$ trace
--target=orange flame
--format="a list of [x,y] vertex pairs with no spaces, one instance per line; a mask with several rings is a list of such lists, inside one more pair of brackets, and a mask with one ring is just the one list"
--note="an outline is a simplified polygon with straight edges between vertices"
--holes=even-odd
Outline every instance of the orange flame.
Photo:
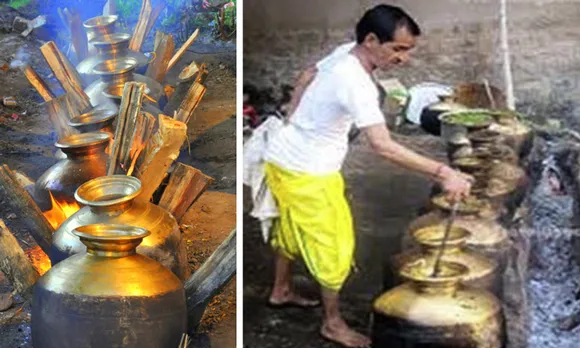
[[59,202],[55,200],[51,192],[49,190],[49,194],[51,199],[52,208],[44,213],[43,214],[55,230],[59,227],[61,223],[71,216],[81,208],[76,202],[71,203],[63,202],[59,203]]

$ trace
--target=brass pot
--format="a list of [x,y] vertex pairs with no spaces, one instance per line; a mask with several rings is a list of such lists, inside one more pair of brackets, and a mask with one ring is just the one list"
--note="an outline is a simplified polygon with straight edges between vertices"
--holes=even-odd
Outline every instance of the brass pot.
[[102,132],[89,132],[91,133],[78,134],[66,137],[58,141],[55,146],[66,154],[66,158],[62,159],[46,171],[35,183],[33,193],[33,197],[42,212],[49,210],[53,207],[51,196],[60,203],[65,202],[69,204],[76,204],[74,195],[76,190],[86,181],[102,176],[106,175],[106,163],[109,156],[104,152],[110,141],[110,135]]
[[[493,210],[488,201],[484,200],[478,200],[481,204],[477,206],[469,206],[462,209],[460,208],[454,221],[454,226],[466,230],[469,234],[467,241],[467,247],[472,250],[477,252],[497,261],[501,268],[503,267],[509,242],[507,230],[498,222],[499,215],[497,211]],[[408,232],[403,243],[404,249],[415,244],[412,237],[417,230],[434,225],[445,224],[450,212],[450,206],[444,203],[444,199],[442,195],[438,195],[431,200],[435,210],[423,215],[412,221],[408,228]]]
[[131,34],[121,33],[115,33],[93,38],[90,42],[97,50],[96,54],[88,57],[77,65],[77,71],[82,75],[94,75],[93,69],[99,64],[105,61],[110,60],[124,58],[131,58],[137,60],[137,66],[143,68],[152,62],[155,58],[155,54],[153,52],[151,60],[146,54],[129,49],[129,43],[131,38]]
[[141,183],[138,178],[122,175],[105,176],[88,181],[78,188],[75,194],[75,198],[83,207],[68,219],[55,231],[49,255],[53,265],[71,256],[85,251],[85,247],[78,237],[73,234],[73,230],[80,226],[101,223],[120,224],[144,228],[151,232],[150,236],[146,237],[137,249],[139,253],[157,260],[169,269],[181,279],[185,280],[189,274],[185,244],[182,240],[180,229],[174,217],[162,208],[147,201],[136,199],[141,191]]
[[[158,82],[148,77],[134,73],[137,66],[137,60],[130,57],[124,57],[103,61],[93,68],[93,72],[101,78],[89,85],[84,91],[90,99],[92,105],[106,105],[117,112],[121,99],[123,88],[126,82],[133,81],[145,83],[147,98],[144,99],[144,104],[153,106],[155,108],[152,113],[155,115],[162,113],[158,108],[162,108],[167,99],[163,88]],[[111,90],[116,91],[116,94],[112,94]]]
[[118,20],[118,16],[114,15],[108,16],[99,16],[91,18],[83,22],[83,26],[87,34],[87,38],[89,43],[89,49],[93,48],[90,42],[94,38],[102,36],[110,35],[114,33],[116,29],[115,27]]
[[183,334],[187,329],[186,298],[182,282],[162,265],[152,259],[137,253],[135,248],[150,234],[147,230],[131,226],[98,224],[79,227],[73,232],[86,247],[87,252],[76,255],[54,266],[38,280],[34,290],[31,329],[34,348],[121,347],[149,348],[166,347],[177,347]]
[[[467,238],[469,237],[469,232],[459,227],[452,227],[443,253],[442,260],[460,264],[468,268],[468,274],[462,278],[462,284],[476,288],[482,288],[495,293],[499,290],[499,284],[497,272],[498,267],[497,263],[487,258],[466,249]],[[416,230],[413,235],[416,242],[420,245],[420,249],[416,250],[411,250],[395,256],[393,262],[396,272],[407,263],[424,263],[427,268],[433,268],[437,257],[440,251],[441,245],[445,230],[446,225],[434,225]]]
[[431,276],[433,268],[421,263],[411,263],[404,266],[399,274],[409,281],[381,295],[373,302],[373,346],[395,348],[420,348],[424,347],[435,348],[502,348],[502,320],[500,303],[492,294],[484,290],[465,287],[460,284],[468,271],[466,267],[460,264],[445,261],[441,263],[441,273],[436,277]]
[[81,133],[94,132],[99,131],[109,133],[112,139],[114,135],[113,124],[118,113],[109,109],[93,109],[93,110],[73,118],[68,121],[69,126],[73,127]]

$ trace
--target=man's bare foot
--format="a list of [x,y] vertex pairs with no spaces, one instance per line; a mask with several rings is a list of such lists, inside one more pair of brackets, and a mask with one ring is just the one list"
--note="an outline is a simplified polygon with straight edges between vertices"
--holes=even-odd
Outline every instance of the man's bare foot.
[[370,338],[353,330],[341,319],[324,322],[320,332],[323,337],[329,340],[342,345],[346,347],[353,348],[370,347],[371,342]]
[[286,307],[290,306],[308,308],[317,307],[321,305],[320,301],[307,299],[291,291],[288,291],[283,293],[277,294],[272,293],[272,295],[270,296],[268,304],[274,307]]

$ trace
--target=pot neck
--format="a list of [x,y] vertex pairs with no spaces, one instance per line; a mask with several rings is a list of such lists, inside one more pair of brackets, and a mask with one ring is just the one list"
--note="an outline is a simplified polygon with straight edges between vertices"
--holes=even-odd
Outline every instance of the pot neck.
[[92,256],[108,258],[115,258],[131,256],[136,254],[136,248],[140,245],[144,238],[150,235],[150,232],[142,228],[132,226],[111,224],[96,224],[78,227],[72,232],[79,237],[81,241],[87,248],[87,253]]
[[132,206],[135,199],[141,192],[141,183],[138,178],[122,175],[113,175],[96,178],[87,182],[79,187],[75,193],[75,197],[78,202],[89,207],[94,213],[99,214],[118,215],[128,210]]
[[83,25],[87,33],[89,41],[93,38],[111,34],[115,32],[115,28],[118,17],[116,16],[99,16],[90,19],[84,22]]
[[412,282],[413,287],[420,293],[425,294],[443,295],[454,296],[459,289],[460,283],[458,279],[454,279],[449,281],[434,283],[436,282],[424,281],[418,281],[416,280]]
[[111,57],[118,58],[125,57],[129,51],[129,41],[123,40],[123,41],[108,43],[110,44],[105,44],[95,45],[97,52],[98,57]]
[[[440,249],[440,246],[434,245],[421,245],[421,251],[428,256],[435,256],[439,253]],[[463,245],[451,245],[447,244],[443,252],[443,255],[453,255],[461,253],[463,249]]]
[[61,139],[54,145],[67,155],[67,158],[75,158],[91,156],[96,154],[105,153],[105,150],[109,144],[111,136],[107,133],[101,132],[90,132],[88,133],[76,134]]

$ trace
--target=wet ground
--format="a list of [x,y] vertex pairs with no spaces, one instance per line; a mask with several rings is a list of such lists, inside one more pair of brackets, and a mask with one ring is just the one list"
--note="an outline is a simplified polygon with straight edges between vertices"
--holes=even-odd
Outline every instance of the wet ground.
[[[194,166],[216,179],[208,191],[188,212],[182,226],[188,245],[190,266],[194,271],[205,261],[235,226],[235,154],[236,148],[235,133],[236,56],[234,43],[215,43],[200,37],[177,65],[168,73],[167,81],[174,81],[181,68],[193,61],[207,64],[209,74],[206,83],[207,91],[194,117],[188,124],[189,150],[184,150],[177,161]],[[0,104],[0,163],[9,165],[11,169],[20,171],[34,180],[56,162],[53,154],[56,137],[52,132],[41,99],[19,70],[10,68],[10,64],[19,58],[30,63],[42,76],[47,76],[45,64],[38,50],[42,43],[33,38],[23,39],[13,34],[0,30],[0,99],[4,96],[14,96],[18,104],[17,108],[7,108]],[[194,338],[200,347],[230,348],[235,346],[235,278],[210,304],[199,328],[199,336]],[[30,309],[28,304],[19,298],[11,309],[0,313],[0,347],[31,347],[30,336]],[[12,212],[0,196],[0,216],[19,240],[25,250],[36,245],[23,226],[18,212]],[[0,272],[0,294],[10,292],[11,286]]]
[[[391,256],[400,251],[400,241],[406,227],[420,209],[427,203],[431,186],[428,180],[392,165],[379,158],[360,139],[351,146],[343,171],[347,185],[347,197],[350,202],[355,222],[357,245],[355,256],[359,271],[351,276],[343,292],[342,307],[346,320],[358,330],[370,335],[370,311],[373,298],[393,285],[393,279],[389,269]],[[273,253],[262,241],[259,223],[248,215],[250,204],[245,197],[244,220],[244,346],[249,348],[258,347],[339,347],[321,338],[319,331],[322,314],[321,309],[310,310],[294,309],[271,309],[265,306],[273,278]],[[419,152],[440,159],[444,157],[443,146],[436,138],[412,130],[413,136],[396,135],[398,140]],[[295,279],[298,291],[314,297],[318,296],[318,289],[301,264],[296,266]]]

